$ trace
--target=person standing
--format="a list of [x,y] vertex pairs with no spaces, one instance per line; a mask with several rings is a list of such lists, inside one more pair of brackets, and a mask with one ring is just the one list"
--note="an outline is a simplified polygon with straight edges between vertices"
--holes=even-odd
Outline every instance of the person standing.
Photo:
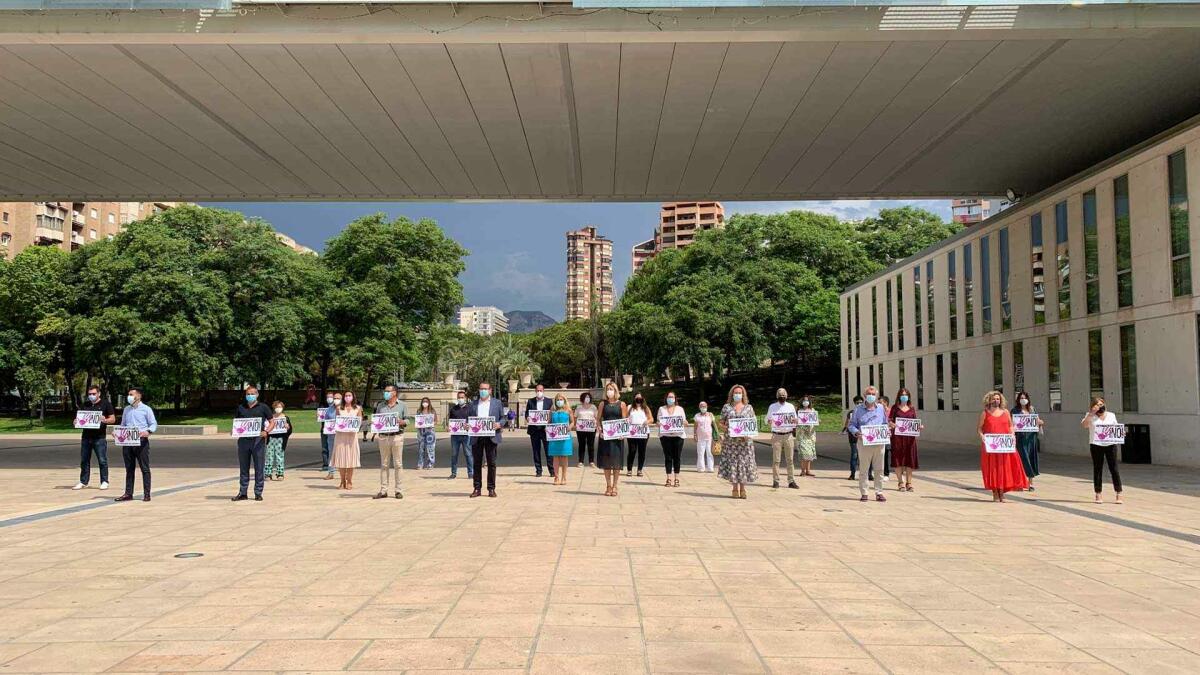
[[[452,456],[450,465],[451,471],[449,479],[456,480],[460,450],[464,459],[467,473],[469,478],[473,478],[474,472],[470,437],[464,434],[450,435]],[[470,416],[470,407],[467,403],[467,398],[465,390],[459,390],[456,394],[456,401],[449,406],[448,418],[452,420],[467,420]]]
[[284,404],[277,400],[272,403],[274,413],[266,429],[267,433],[266,454],[264,468],[266,476],[272,480],[284,480],[285,452],[287,435],[291,433],[292,426],[289,419],[284,413]]
[[[681,460],[684,436],[664,436],[660,435],[660,442],[664,453],[666,472],[666,487],[680,487],[679,476],[681,469]],[[686,420],[686,412],[682,407],[677,405],[677,398],[674,391],[666,393],[666,405],[659,407],[658,416],[659,421],[665,416],[678,416]]]
[[[892,434],[891,443],[892,451],[891,462],[896,471],[898,478],[898,491],[913,492],[912,480],[913,471],[919,468],[917,445],[917,437]],[[911,395],[907,387],[901,387],[896,394],[896,403],[892,406],[889,417],[889,428],[894,430],[896,426],[895,419],[918,419],[918,411],[911,403]],[[923,430],[924,425],[919,425],[919,429]]]
[[[597,464],[604,472],[606,483],[605,496],[617,496],[617,486],[625,454],[622,439],[605,439],[601,437],[598,445],[597,456]],[[600,422],[624,419],[629,417],[627,405],[620,400],[617,385],[611,382],[606,385],[605,392],[605,399],[602,405]]]
[[984,396],[977,429],[980,437],[981,469],[985,488],[991,490],[994,502],[1005,502],[1004,496],[1006,492],[1023,489],[1029,485],[1017,452],[1003,453],[990,453],[985,446],[985,434],[997,434],[1014,435],[1011,414],[1006,408],[1006,400],[1001,392],[993,390]]
[[530,438],[536,475],[537,478],[543,476],[543,454],[545,458],[545,463],[549,469],[550,462],[544,425],[534,425],[529,423],[529,412],[534,410],[539,411],[551,411],[552,402],[544,396],[544,388],[542,384],[537,384],[535,388],[535,396],[527,402],[525,412],[525,419],[527,427],[527,433]]
[[[795,429],[784,432],[777,432],[772,429],[772,466],[773,488],[779,488],[781,454],[786,457],[786,463],[789,488],[798,489],[795,479],[794,469]],[[768,420],[770,415],[796,412],[794,405],[787,400],[787,391],[781,387],[776,391],[776,401],[770,404],[768,411]]]
[[[570,458],[573,453],[572,440],[569,434],[562,439],[549,442],[547,452],[553,463],[551,469],[553,473],[555,485],[565,485],[567,468]],[[569,431],[574,428],[574,415],[568,407],[565,395],[560,393],[554,398],[554,409],[551,414],[550,422],[554,424],[568,424]]]
[[[883,468],[883,476],[882,480],[885,482],[890,481],[892,447],[889,435],[889,441],[885,443]],[[886,395],[880,395],[879,401],[885,413],[890,425],[891,403],[889,399]],[[868,477],[873,479],[871,476]]]
[[[338,431],[335,435],[334,449],[331,458],[331,466],[337,469],[340,477],[339,489],[353,490],[353,477],[354,469],[360,467],[360,447],[357,431]],[[343,395],[343,401],[337,412],[337,417],[349,417],[358,418],[361,424],[363,413],[362,407],[355,404],[355,397],[352,391],[347,390]]]
[[[632,477],[635,454],[637,459],[637,476],[642,478],[647,448],[647,438],[628,438],[627,475]],[[654,425],[654,419],[649,407],[645,403],[643,395],[639,393],[634,396],[634,404],[627,409],[630,424]]]
[[79,480],[73,489],[80,490],[89,486],[91,457],[94,453],[99,467],[100,489],[107,490],[109,486],[109,471],[106,434],[107,425],[116,423],[115,410],[111,403],[103,398],[98,386],[88,386],[86,393],[86,401],[77,409],[83,411],[97,411],[101,413],[101,423],[97,429],[85,429],[81,430],[80,475]]
[[[1040,437],[1045,422],[1038,416],[1036,432],[1019,432],[1015,433],[1018,452],[1029,484],[1028,491],[1034,491],[1033,478],[1039,475],[1039,465],[1038,456],[1040,449]],[[1028,392],[1021,390],[1017,396],[1017,402],[1011,411],[1013,415],[1022,414],[1037,414],[1035,409],[1032,405]]]
[[[579,448],[579,455],[578,466],[582,468],[586,460],[590,467],[595,468],[595,449],[596,431],[577,431],[577,440]],[[580,404],[575,408],[574,415],[577,420],[590,420],[595,424],[597,417],[597,411],[596,406],[592,404],[592,398],[590,393],[586,392],[580,395]]]
[[755,413],[748,400],[745,388],[739,384],[730,389],[726,402],[722,409],[719,425],[725,436],[718,471],[719,476],[733,485],[733,498],[746,499],[745,484],[757,482],[758,474],[754,446],[754,439],[746,437],[733,437],[729,435],[729,422],[734,419],[756,417]]
[[[322,428],[321,438],[322,450],[322,472],[325,472],[325,480],[331,480],[334,475],[334,469],[330,464],[330,458],[335,437],[335,434],[325,434]],[[342,395],[339,391],[326,394],[326,406],[325,413],[326,419],[334,419],[342,403]]]
[[389,488],[388,481],[390,467],[395,473],[392,483],[395,499],[402,499],[401,484],[403,447],[404,443],[403,432],[407,425],[408,412],[405,403],[399,399],[397,386],[387,385],[383,392],[383,401],[375,406],[375,414],[395,414],[399,420],[399,431],[376,434],[380,457],[380,489],[372,499],[387,498]]
[[433,421],[431,426],[417,430],[418,448],[418,457],[417,466],[418,470],[429,470],[434,468],[435,458],[436,436],[435,427],[439,419],[429,398],[425,397],[419,403],[417,415],[431,415]]
[[694,416],[695,439],[697,458],[697,472],[710,473],[714,471],[713,439],[715,422],[714,417],[708,410],[708,405],[706,401],[701,401],[699,405],[699,412]]
[[863,402],[853,410],[847,425],[848,431],[854,435],[856,442],[863,443],[857,454],[859,461],[865,461],[869,468],[866,472],[860,464],[857,468],[859,479],[860,501],[868,501],[867,490],[868,479],[873,480],[877,501],[882,502],[886,501],[882,488],[884,442],[873,443],[868,444],[861,436],[861,427],[866,426],[886,426],[888,422],[885,410],[878,400],[878,390],[872,384],[863,391]]
[[232,499],[232,501],[248,500],[250,467],[252,462],[254,467],[254,499],[261,502],[265,483],[265,451],[268,426],[272,416],[272,411],[268,406],[258,400],[258,389],[251,385],[244,389],[244,402],[238,405],[235,412],[236,418],[257,418],[261,420],[261,430],[258,436],[237,438],[237,447],[239,466],[239,491]]
[[[813,477],[812,464],[816,457],[816,426],[810,425],[797,426],[796,432],[797,452],[800,465],[800,476]],[[801,397],[800,404],[798,412],[813,412],[812,397],[806,394]]]
[[1081,420],[1081,426],[1089,431],[1089,448],[1092,460],[1094,496],[1095,503],[1102,503],[1103,466],[1106,462],[1112,479],[1115,494],[1115,503],[1122,504],[1122,483],[1116,459],[1116,446],[1098,444],[1096,424],[1118,424],[1114,414],[1106,409],[1106,404],[1103,397],[1092,398],[1090,409]]
[[472,455],[474,466],[473,484],[474,490],[469,497],[473,498],[481,496],[482,478],[482,462],[486,457],[487,465],[487,478],[488,496],[493,498],[497,496],[496,489],[496,463],[498,447],[502,438],[502,426],[504,422],[503,405],[499,400],[493,398],[490,383],[481,381],[477,400],[471,407],[473,413],[470,417],[491,417],[495,423],[495,435],[490,437],[472,437]]
[[114,500],[119,502],[132,500],[135,468],[140,468],[143,485],[143,501],[151,501],[150,436],[157,431],[157,423],[153,409],[148,405],[142,402],[143,390],[136,387],[128,391],[126,399],[127,405],[122,411],[121,426],[139,429],[140,442],[139,446],[121,446],[126,471],[125,492]]
[[864,402],[861,395],[857,395],[853,397],[853,407],[846,412],[842,432],[846,433],[850,450],[850,473],[848,479],[852,481],[856,480],[856,473],[858,464],[859,456],[857,441],[857,437],[853,432],[849,431],[849,423],[855,409]]

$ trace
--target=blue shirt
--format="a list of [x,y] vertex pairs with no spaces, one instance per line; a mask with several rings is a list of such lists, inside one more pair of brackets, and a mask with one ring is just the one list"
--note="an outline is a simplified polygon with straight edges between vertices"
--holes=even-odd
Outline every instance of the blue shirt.
[[137,428],[141,431],[146,431],[150,433],[155,433],[157,429],[157,422],[152,408],[144,403],[140,402],[136,405],[127,405],[123,410],[121,421],[121,426],[132,426]]
[[858,405],[852,412],[847,426],[849,433],[858,434],[861,426],[878,425],[887,425],[887,419],[883,404],[876,403],[873,409],[869,409],[863,404]]

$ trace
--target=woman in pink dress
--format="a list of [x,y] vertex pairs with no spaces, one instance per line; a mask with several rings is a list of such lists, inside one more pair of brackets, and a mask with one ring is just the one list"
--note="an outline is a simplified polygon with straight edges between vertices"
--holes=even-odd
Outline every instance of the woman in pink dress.
[[[352,481],[354,470],[360,466],[360,452],[358,434],[357,430],[339,431],[335,434],[334,448],[330,460],[330,466],[338,469],[340,480],[339,489],[353,489]],[[342,403],[337,409],[337,417],[353,417],[362,418],[362,408],[355,404],[355,397],[353,392],[345,391]]]
[[979,417],[978,431],[981,442],[981,465],[984,487],[992,491],[993,501],[1004,502],[1004,494],[1009,491],[1018,490],[1028,487],[1028,481],[1019,456],[1016,451],[1015,439],[1011,451],[1006,453],[988,452],[985,446],[985,434],[997,434],[1014,435],[1013,422],[1003,394],[994,390],[987,393],[983,399],[984,408]]

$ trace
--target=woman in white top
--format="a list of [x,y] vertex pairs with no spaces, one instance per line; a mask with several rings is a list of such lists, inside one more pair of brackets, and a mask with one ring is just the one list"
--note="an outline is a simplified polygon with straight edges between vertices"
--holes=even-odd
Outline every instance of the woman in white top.
[[[666,472],[666,487],[679,487],[679,477],[684,436],[664,436],[660,434],[660,442],[664,453]],[[674,391],[667,393],[665,400],[666,404],[658,409],[658,416],[660,423],[664,416],[676,416],[683,417],[686,421],[686,412],[682,407],[677,405],[677,397]]]
[[1089,446],[1093,467],[1094,502],[1102,503],[1101,495],[1104,463],[1107,462],[1116,495],[1115,503],[1122,504],[1122,484],[1116,460],[1116,445],[1097,444],[1096,425],[1101,424],[1117,424],[1117,420],[1114,414],[1106,409],[1105,400],[1101,397],[1092,398],[1092,405],[1081,421],[1081,426],[1089,430]]
[[[633,466],[635,454],[637,458],[637,476],[642,478],[646,454],[647,438],[638,439],[630,438],[628,442],[627,467],[627,476],[633,476]],[[644,424],[649,425],[654,423],[654,419],[649,407],[645,404],[643,394],[637,393],[634,398],[634,404],[628,409],[629,423],[634,424]]]
[[699,405],[699,411],[694,418],[695,439],[697,454],[697,472],[714,472],[713,438],[715,418],[708,410],[708,403],[702,400]]

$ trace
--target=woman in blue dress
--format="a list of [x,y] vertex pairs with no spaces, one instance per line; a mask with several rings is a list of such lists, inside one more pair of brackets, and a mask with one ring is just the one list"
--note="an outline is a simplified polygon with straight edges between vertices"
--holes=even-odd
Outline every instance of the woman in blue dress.
[[554,408],[550,417],[551,424],[568,424],[567,433],[563,435],[562,439],[550,441],[547,447],[547,455],[551,457],[553,463],[551,468],[555,485],[566,485],[567,464],[573,453],[573,445],[571,434],[574,425],[573,414],[567,406],[567,402],[564,394],[560,393],[554,399]]

